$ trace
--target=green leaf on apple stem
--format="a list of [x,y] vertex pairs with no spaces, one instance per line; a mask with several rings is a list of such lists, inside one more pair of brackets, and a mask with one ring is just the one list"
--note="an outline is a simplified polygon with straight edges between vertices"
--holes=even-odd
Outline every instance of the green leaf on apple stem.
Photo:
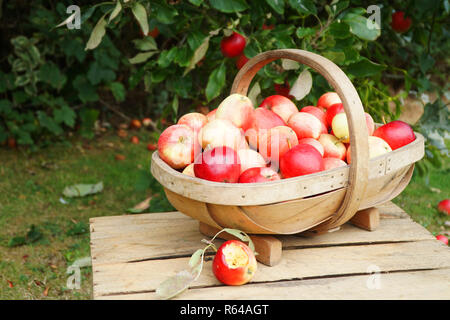
[[253,243],[250,237],[244,232],[240,230],[236,229],[225,228],[220,231],[224,231],[234,236],[240,240],[244,242],[248,242],[248,245],[253,252],[254,252],[256,256],[258,254],[255,252],[255,248]]
[[208,82],[206,89],[206,97],[208,101],[208,102],[217,97],[221,92],[225,84],[226,76],[226,66],[224,62],[222,62],[221,65],[214,70],[213,71],[209,77]]

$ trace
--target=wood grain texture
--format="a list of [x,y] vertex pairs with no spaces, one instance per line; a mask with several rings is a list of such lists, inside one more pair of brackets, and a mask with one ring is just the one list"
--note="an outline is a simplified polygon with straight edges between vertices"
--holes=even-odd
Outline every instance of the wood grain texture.
[[[424,241],[389,243],[366,245],[325,247],[284,250],[282,259],[274,268],[260,264],[251,283],[262,283],[310,278],[315,278],[370,274],[375,269],[381,272],[386,272],[450,268],[449,250],[435,240],[424,240]],[[94,289],[96,297],[110,294],[139,292],[144,291],[154,291],[163,280],[187,268],[189,257],[181,258],[151,260],[134,263],[122,263],[102,265],[97,266],[94,275]],[[203,271],[192,287],[208,287],[221,285],[212,272],[212,260],[205,262]]]
[[[433,270],[393,273],[383,273],[374,276],[366,275],[332,278],[311,279],[265,283],[248,284],[238,289],[230,287],[217,287],[190,289],[183,294],[174,298],[180,300],[186,299],[199,300],[207,300],[213,298],[219,300],[284,300],[372,300],[450,300],[450,271],[446,269]],[[103,296],[98,299],[111,300],[139,300],[158,299],[153,291],[133,294]],[[373,281],[377,276],[380,281],[380,288],[375,287]]]

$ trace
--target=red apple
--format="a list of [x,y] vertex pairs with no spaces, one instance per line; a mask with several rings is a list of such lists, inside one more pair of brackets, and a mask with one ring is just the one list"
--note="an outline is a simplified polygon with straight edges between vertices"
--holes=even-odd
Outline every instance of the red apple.
[[347,164],[346,162],[340,159],[336,158],[324,158],[324,170],[328,170],[344,166],[348,165]]
[[311,145],[312,146],[318,150],[323,157],[324,155],[324,148],[322,144],[317,140],[312,138],[303,138],[298,141],[298,144],[302,144],[302,143]]
[[280,117],[272,111],[264,108],[255,108],[252,114],[250,128],[244,132],[251,147],[257,150],[258,144],[258,135],[260,130],[267,130],[274,127],[279,126],[285,126],[286,124],[281,117]]
[[324,149],[324,155],[323,153],[324,158],[336,158],[341,160],[345,160],[346,156],[346,150],[347,152],[345,145],[338,139],[333,135],[329,134],[321,134],[321,135],[318,140],[320,142]]
[[448,238],[446,236],[442,235],[438,235],[437,234],[436,239],[442,242],[446,245],[448,245]]
[[194,161],[194,149],[195,141],[193,129],[185,125],[177,125],[179,124],[170,126],[163,131],[160,136],[158,142],[158,151],[159,157],[174,169],[182,169]]
[[326,114],[323,110],[317,107],[313,106],[306,106],[301,109],[300,112],[304,112],[309,113],[313,115],[319,119],[324,125],[326,127],[327,127]]
[[[392,150],[386,141],[378,137],[373,136],[369,136],[368,138],[369,148],[369,159],[371,159],[382,155],[388,152],[392,151]],[[351,164],[351,146],[349,146],[347,150],[347,163]]]
[[212,110],[205,116],[207,117],[207,121],[209,122],[215,119],[215,114],[217,110],[217,108]]
[[274,84],[274,88],[275,92],[279,95],[285,96],[287,98],[291,99],[295,98],[293,96],[289,94],[290,90],[290,86],[288,82],[286,80],[284,84]]
[[412,21],[410,17],[405,17],[404,12],[402,11],[396,11],[392,16],[391,26],[393,30],[399,33],[403,33],[409,30],[412,24]]
[[251,100],[247,97],[243,95],[237,94],[232,94],[223,100],[218,107],[215,115],[215,119],[221,119],[230,120],[237,128],[241,128],[245,131],[250,127],[252,118],[252,114],[254,109]]
[[199,154],[195,160],[194,165],[194,172],[196,177],[212,181],[219,182],[235,183],[239,180],[241,166],[239,158],[236,152],[231,148],[222,146],[220,147],[216,147]]
[[265,108],[272,111],[282,118],[286,123],[289,119],[291,115],[298,112],[296,105],[289,99],[284,96],[280,95],[273,95],[268,97],[263,100],[259,107],[261,108]]
[[207,122],[207,117],[201,113],[193,112],[192,113],[188,113],[184,115],[178,120],[177,124],[184,124],[188,126],[196,132],[198,132]]
[[241,164],[241,173],[248,169],[258,167],[266,167],[266,162],[262,155],[256,151],[251,149],[241,149],[237,151]]
[[153,151],[157,149],[157,145],[153,143],[149,143],[148,145],[147,143],[147,148],[149,151]]
[[259,152],[264,158],[273,162],[278,163],[280,158],[290,149],[298,144],[298,139],[295,132],[291,128],[287,126],[278,126],[267,130],[261,130],[259,134],[258,148]]
[[199,132],[198,136],[198,140],[200,144],[203,149],[216,147],[223,146],[227,146],[237,150],[241,147],[243,134],[242,136],[241,130],[234,126],[231,121],[222,119],[216,119],[209,122],[202,127]]
[[220,42],[222,54],[226,57],[230,57],[230,58],[239,56],[243,51],[245,47],[246,43],[246,42],[245,38],[241,35],[235,32],[233,32],[231,36],[222,38],[221,43]]
[[450,215],[450,199],[445,199],[441,201],[440,201],[438,205],[438,210],[443,213],[447,213],[445,214]]
[[236,66],[239,71],[249,60],[245,55],[243,52],[241,55],[240,54],[236,61]]
[[323,123],[316,117],[309,113],[303,112],[299,112],[294,114],[289,118],[288,125],[290,127],[294,130],[299,140],[303,138],[311,138],[318,139],[321,134],[327,132],[325,127]]
[[299,144],[291,149],[287,152],[281,157],[280,164],[280,170],[283,178],[289,178],[304,175],[310,174],[324,170],[324,166],[323,159],[320,153],[313,146],[306,144]]
[[248,169],[243,172],[239,178],[239,183],[254,183],[271,181],[280,180],[281,178],[278,173],[271,168],[267,167],[254,167]]
[[139,144],[139,138],[136,136],[132,136],[130,140],[131,143],[134,144]]
[[334,104],[338,103],[342,103],[341,99],[340,99],[338,94],[335,92],[328,92],[324,94],[319,98],[316,106],[320,108],[327,109],[333,105]]
[[400,120],[396,120],[388,123],[378,128],[374,131],[373,135],[382,139],[386,141],[393,150],[395,150],[410,143],[415,140],[415,135],[411,127],[406,123]]
[[247,245],[240,241],[236,240],[228,240],[221,245],[217,251],[212,264],[213,272],[216,278],[221,282],[227,285],[242,285],[250,281],[254,275],[257,269],[257,262],[254,253]]

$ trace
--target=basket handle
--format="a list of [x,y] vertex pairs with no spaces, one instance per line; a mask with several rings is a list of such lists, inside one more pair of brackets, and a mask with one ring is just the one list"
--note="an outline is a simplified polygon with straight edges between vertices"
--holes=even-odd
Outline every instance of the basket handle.
[[295,49],[280,49],[278,50],[266,51],[250,59],[241,69],[236,76],[232,85],[231,94],[236,93],[246,95],[250,84],[253,78],[259,70],[267,64],[275,60],[283,58],[293,60],[312,68],[323,76],[338,94],[343,104],[347,117],[349,129],[351,147],[351,155],[352,161],[350,165],[347,191],[341,206],[332,218],[324,223],[314,228],[319,231],[331,229],[341,225],[351,219],[357,211],[363,198],[368,181],[369,152],[368,147],[368,134],[363,106],[358,94],[355,88],[347,76],[336,64],[324,57],[314,53],[303,50]]

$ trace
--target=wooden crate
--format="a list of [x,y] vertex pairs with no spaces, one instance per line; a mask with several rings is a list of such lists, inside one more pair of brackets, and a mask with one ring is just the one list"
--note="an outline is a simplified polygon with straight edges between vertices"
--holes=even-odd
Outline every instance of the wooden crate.
[[[177,297],[177,299],[223,299],[228,300],[251,299],[450,299],[450,250],[420,225],[412,221],[403,210],[389,202],[378,207],[381,216],[379,228],[369,232],[347,223],[338,231],[314,237],[302,237],[295,235],[275,236],[282,241],[283,254],[279,263],[271,268],[258,262],[258,269],[251,283],[238,287],[223,286],[215,278],[211,269],[211,261],[206,262],[202,274],[192,287]],[[93,218],[90,222],[93,277],[93,291],[95,299],[157,299],[155,290],[161,281],[188,267],[189,256],[196,250],[204,246],[200,239],[206,238],[199,231],[199,222],[178,212],[170,212]]]

